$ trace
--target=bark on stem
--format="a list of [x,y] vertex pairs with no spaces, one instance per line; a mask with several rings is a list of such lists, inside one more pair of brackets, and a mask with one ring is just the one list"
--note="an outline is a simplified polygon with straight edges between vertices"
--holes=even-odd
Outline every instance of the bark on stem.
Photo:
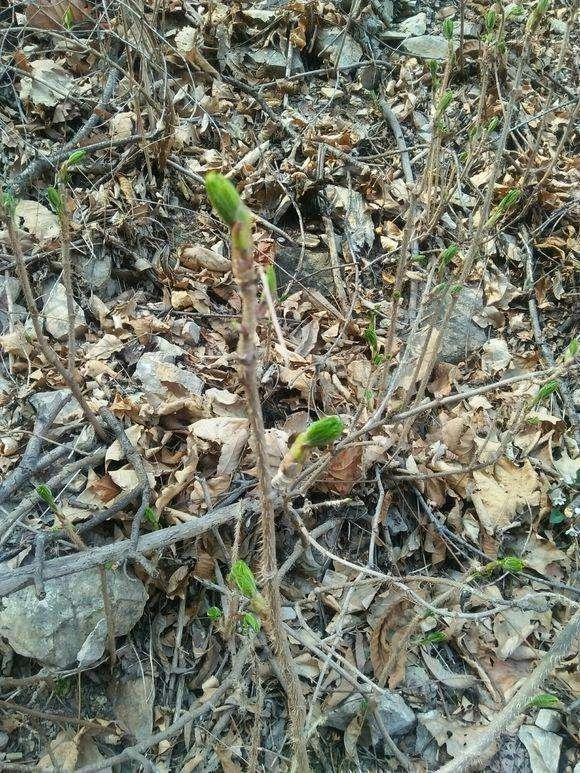
[[272,645],[286,682],[290,730],[295,752],[293,768],[302,772],[309,770],[304,731],[306,707],[299,680],[293,664],[288,638],[283,626],[279,578],[277,570],[274,499],[265,445],[265,430],[259,394],[256,367],[257,290],[256,273],[252,254],[249,224],[245,222],[235,222],[232,226],[232,267],[242,300],[242,315],[238,351],[240,375],[247,397],[249,421],[255,444],[261,507],[260,523],[261,549],[260,559],[262,588],[269,607],[269,620],[266,629],[272,641]]

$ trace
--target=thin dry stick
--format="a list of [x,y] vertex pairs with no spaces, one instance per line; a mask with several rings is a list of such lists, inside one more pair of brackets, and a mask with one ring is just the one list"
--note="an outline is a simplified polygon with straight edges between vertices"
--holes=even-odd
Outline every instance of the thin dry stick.
[[[58,473],[51,477],[45,484],[51,489],[54,489],[66,482],[69,477],[78,471],[100,463],[105,458],[106,448],[101,448],[96,450],[89,455],[67,465]],[[4,518],[0,527],[0,545],[4,544],[8,536],[19,520],[29,513],[36,503],[41,499],[36,491],[32,491],[28,496],[22,499],[19,505]]]
[[520,718],[526,707],[539,691],[546,680],[557,666],[568,654],[574,643],[578,644],[578,637],[580,633],[580,609],[563,629],[530,676],[526,678],[522,686],[505,707],[474,741],[467,746],[456,758],[439,769],[439,773],[463,773],[472,769],[482,770],[485,763],[496,751],[495,743],[498,737],[515,723]]
[[[253,503],[238,503],[213,510],[200,517],[175,526],[157,530],[141,536],[137,547],[138,553],[145,554],[162,549],[178,542],[192,539],[223,524],[234,521],[242,511],[251,512],[253,507],[257,509]],[[43,577],[44,581],[73,574],[110,562],[121,562],[131,557],[135,551],[130,540],[123,540],[88,549],[84,552],[45,561],[43,569]],[[33,565],[26,565],[0,572],[0,598],[34,583],[35,568]]]
[[114,433],[124,453],[127,460],[131,463],[138,478],[141,489],[141,502],[137,512],[133,519],[131,533],[131,543],[136,549],[139,538],[141,521],[149,504],[151,496],[151,488],[146,470],[140,455],[127,436],[121,423],[108,408],[104,407],[100,410],[100,414],[108,426]]
[[261,541],[261,569],[264,594],[268,602],[270,621],[269,629],[273,646],[286,682],[291,733],[295,751],[295,761],[299,771],[308,771],[309,767],[304,738],[306,707],[299,680],[293,664],[288,638],[283,627],[279,581],[277,571],[274,496],[265,442],[265,430],[257,379],[257,357],[256,346],[257,324],[257,298],[256,275],[247,225],[236,221],[232,227],[232,268],[242,299],[242,314],[238,352],[241,378],[246,394],[249,420],[255,444],[261,507],[260,531]]
[[93,427],[98,437],[105,442],[108,438],[106,434],[88,403],[73,375],[64,367],[55,351],[51,346],[44,334],[39,314],[35,302],[17,229],[15,225],[13,216],[0,202],[0,216],[6,221],[9,240],[15,260],[17,273],[24,296],[27,308],[31,318],[39,346],[45,358],[55,369],[64,380],[81,407],[86,418]]

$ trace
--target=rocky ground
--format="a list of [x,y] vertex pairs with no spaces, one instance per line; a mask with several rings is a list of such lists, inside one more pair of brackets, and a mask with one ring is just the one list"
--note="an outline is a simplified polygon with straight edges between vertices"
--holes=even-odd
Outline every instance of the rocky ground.
[[[288,689],[266,611],[261,619],[228,574],[237,557],[253,569],[260,588],[272,578],[261,577],[257,451],[266,450],[266,478],[274,477],[297,436],[322,415],[340,415],[345,431],[332,447],[314,450],[274,499],[282,621],[308,715],[301,734],[313,769],[322,771],[463,770],[466,764],[484,771],[578,772],[578,567],[579,465],[575,125],[574,4],[514,4],[275,0],[244,2],[33,0],[0,9],[0,164],[3,168],[0,228],[0,768],[8,770],[131,770],[188,771],[291,770],[297,744],[289,729]],[[254,262],[259,271],[257,372],[266,433],[255,440],[237,354],[243,293],[233,277],[228,231],[207,202],[203,176],[216,169],[229,177],[254,215]]]

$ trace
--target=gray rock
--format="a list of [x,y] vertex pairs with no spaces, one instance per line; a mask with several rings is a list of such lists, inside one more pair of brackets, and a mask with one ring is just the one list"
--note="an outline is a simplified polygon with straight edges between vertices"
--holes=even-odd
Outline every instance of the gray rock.
[[[244,51],[245,58],[264,75],[269,75],[273,77],[281,77],[286,74],[287,60],[285,55],[275,48],[253,49],[254,48]],[[291,67],[291,74],[304,72],[304,67],[297,51],[294,50]]]
[[5,749],[8,744],[9,740],[9,734],[3,731],[1,732],[0,733],[0,750],[1,750]]
[[448,45],[447,41],[443,36],[427,35],[421,35],[416,37],[411,37],[405,40],[403,45],[408,53],[421,58],[441,60],[446,60],[448,55]]
[[97,256],[93,255],[87,255],[85,259],[81,261],[82,273],[81,271],[82,278],[86,286],[92,290],[99,290],[111,279],[112,259],[110,253],[105,253]]
[[[383,723],[391,736],[398,737],[407,733],[415,726],[416,720],[414,713],[399,695],[390,691],[386,691],[381,697],[377,708]],[[353,693],[343,703],[328,714],[325,724],[336,729],[345,730],[353,718],[360,712],[365,711],[368,700],[359,693]],[[361,732],[360,740],[361,746],[376,745],[381,739],[381,732],[372,715],[366,719]]]
[[329,203],[333,209],[339,224],[348,240],[350,248],[357,253],[369,248],[373,245],[375,237],[374,223],[369,213],[362,196],[358,191],[334,185],[327,185],[324,190]]
[[319,32],[315,44],[315,51],[318,56],[336,66],[350,66],[358,63],[363,57],[363,48],[347,33],[343,45],[344,31],[338,27],[323,27]]
[[135,378],[140,381],[145,391],[166,399],[173,397],[191,395],[201,395],[203,388],[203,383],[195,374],[190,371],[172,364],[159,360],[159,353],[144,353],[138,361],[135,372]]
[[520,728],[518,735],[519,738],[525,746],[529,756],[532,773],[556,773],[559,768],[559,764],[562,741],[562,737],[556,734],[542,729],[533,725],[525,725]]
[[38,418],[42,420],[46,417],[51,409],[54,402],[58,400],[62,400],[69,395],[69,399],[64,405],[55,419],[54,424],[63,424],[72,419],[78,417],[81,412],[81,408],[76,399],[72,397],[70,389],[63,388],[58,390],[41,392],[31,395],[29,400],[36,412]]
[[[17,653],[37,660],[47,666],[64,668],[75,665],[87,639],[92,636],[99,623],[104,617],[99,571],[95,568],[46,582],[46,597],[38,600],[34,587],[28,587],[18,591],[3,599],[0,614],[0,633]],[[122,571],[106,570],[115,636],[127,634],[141,617],[147,598],[146,590],[142,582],[136,578],[131,578]],[[93,649],[92,654],[98,659],[104,651],[105,642],[102,638],[100,650]]]
[[560,726],[560,716],[558,711],[547,709],[540,709],[536,718],[535,725],[547,731],[556,732]]
[[421,12],[408,18],[391,28],[383,34],[383,38],[399,39],[399,40],[413,37],[424,36],[427,25],[427,18],[425,12]]
[[13,302],[16,301],[20,294],[21,290],[19,281],[15,277],[7,276],[9,277],[0,276],[0,305],[4,306],[6,302],[6,294],[9,293]]
[[148,674],[144,674],[137,679],[128,681],[114,682],[111,687],[111,697],[116,717],[123,727],[127,729],[134,738],[139,741],[151,735],[153,727],[153,705],[155,693],[153,678]]
[[[463,360],[471,353],[481,348],[488,338],[485,331],[473,322],[472,317],[483,309],[483,299],[480,289],[466,287],[461,290],[458,297],[451,317],[442,338],[440,349],[437,360],[455,364]],[[435,300],[427,307],[425,319],[422,325],[423,330],[432,323],[436,326],[440,323],[444,315],[444,305],[441,300]],[[425,336],[424,332],[414,337],[411,345],[414,353],[418,356],[421,351]]]
[[185,351],[180,347],[168,341],[164,338],[160,336],[154,336],[153,339],[157,347],[157,352],[153,353],[159,361],[174,363],[176,359],[186,354]]
[[198,344],[200,339],[201,328],[195,321],[191,320],[185,323],[182,328],[181,333],[182,336],[187,343]]
[[[277,276],[277,282],[280,291],[283,293],[300,265],[296,278],[302,285],[319,291],[326,295],[333,295],[335,290],[330,260],[329,252],[316,252],[305,250],[301,266],[300,262],[301,248],[284,245],[278,245],[276,261],[278,267]],[[297,289],[295,284],[294,289]]]
[[[48,334],[57,340],[62,341],[66,340],[68,333],[68,324],[66,290],[63,284],[56,282],[49,292],[44,304],[42,312],[45,328]],[[80,336],[86,329],[86,321],[84,312],[76,302],[74,302],[75,316],[75,334]]]

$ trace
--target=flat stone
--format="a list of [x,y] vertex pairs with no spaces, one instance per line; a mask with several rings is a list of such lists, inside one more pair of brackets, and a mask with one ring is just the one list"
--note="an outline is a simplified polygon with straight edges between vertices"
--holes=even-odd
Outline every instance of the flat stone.
[[[281,52],[274,48],[253,49],[249,49],[244,52],[247,59],[265,75],[269,75],[273,77],[281,77],[286,74],[287,60],[285,55]],[[292,61],[290,70],[291,74],[304,72],[304,67],[297,51],[293,51]]]
[[182,328],[181,333],[182,336],[187,343],[194,344],[198,344],[200,339],[201,328],[195,321],[191,320],[185,323]]
[[[0,633],[17,653],[26,657],[33,658],[45,665],[60,668],[74,666],[85,644],[99,627],[107,629],[102,622],[105,618],[99,571],[95,568],[49,581],[45,584],[46,597],[39,600],[32,586],[20,590],[2,599],[0,613]],[[106,570],[115,636],[127,634],[141,617],[147,598],[146,588],[139,579],[130,577],[123,571]],[[104,651],[106,637],[101,637],[100,646],[92,651],[95,660],[101,657]]]
[[[45,328],[48,334],[59,341],[63,341],[67,339],[68,333],[68,317],[66,291],[64,286],[60,283],[55,283],[49,292],[45,301],[42,312]],[[77,303],[73,301],[75,320],[75,335],[80,335],[87,330],[85,315],[84,312]]]
[[334,185],[327,185],[324,190],[329,203],[337,217],[337,223],[342,229],[348,240],[349,245],[354,252],[359,253],[373,246],[375,238],[374,224],[362,196],[358,191]]
[[425,33],[427,25],[427,18],[425,12],[421,12],[406,19],[383,33],[383,38],[400,39],[423,36]]
[[559,768],[559,764],[562,741],[562,736],[542,729],[533,725],[524,725],[519,729],[518,736],[528,752],[532,773],[555,773]]
[[201,395],[203,388],[203,382],[193,372],[169,363],[159,360],[159,353],[145,353],[140,357],[135,370],[135,378],[142,383],[144,391],[166,399],[173,397],[180,397],[190,395]]
[[153,728],[153,701],[155,694],[153,678],[148,674],[144,674],[137,679],[128,681],[113,682],[111,689],[111,698],[116,718],[127,731],[138,741],[142,740],[151,735]]
[[560,726],[560,717],[559,712],[551,709],[540,709],[536,718],[535,725],[547,731],[553,732],[557,731]]
[[[442,338],[437,360],[454,364],[463,360],[471,353],[482,348],[487,340],[487,333],[471,319],[475,314],[480,313],[483,307],[483,298],[480,289],[466,287],[460,291],[451,317]],[[444,304],[439,300],[435,300],[428,305],[422,327],[424,331],[432,322],[436,327],[442,320],[444,313]],[[421,353],[425,334],[420,332],[412,341],[412,347],[417,356]]]
[[[278,267],[277,272],[277,283],[280,291],[284,292],[296,272],[296,280],[308,288],[315,289],[326,295],[333,295],[335,291],[329,253],[305,250],[301,264],[300,262],[301,248],[285,245],[278,245],[276,261]],[[300,271],[296,271],[300,265]],[[293,289],[297,289],[296,284]]]
[[448,55],[448,42],[443,36],[427,35],[422,35],[415,37],[411,37],[405,40],[403,45],[408,53],[421,58],[441,60],[446,60]]
[[[377,708],[385,726],[391,736],[398,737],[408,733],[415,725],[416,721],[415,714],[398,694],[390,691],[386,691],[381,697]],[[365,710],[367,700],[359,693],[353,693],[343,703],[328,714],[325,724],[340,730],[344,730],[358,713]],[[382,736],[374,718],[370,717],[365,720],[361,733],[360,741],[363,746],[376,745]]]
[[54,424],[63,424],[79,416],[82,412],[77,400],[71,396],[71,390],[67,388],[55,390],[35,393],[29,397],[29,401],[34,408],[39,419],[44,419],[50,411],[54,402],[62,400],[68,395],[69,399],[64,405],[54,420]]
[[362,60],[364,51],[361,46],[346,32],[346,39],[344,31],[338,27],[323,27],[319,32],[315,44],[315,51],[318,56],[325,60],[329,61],[335,66],[350,66],[356,64]]

